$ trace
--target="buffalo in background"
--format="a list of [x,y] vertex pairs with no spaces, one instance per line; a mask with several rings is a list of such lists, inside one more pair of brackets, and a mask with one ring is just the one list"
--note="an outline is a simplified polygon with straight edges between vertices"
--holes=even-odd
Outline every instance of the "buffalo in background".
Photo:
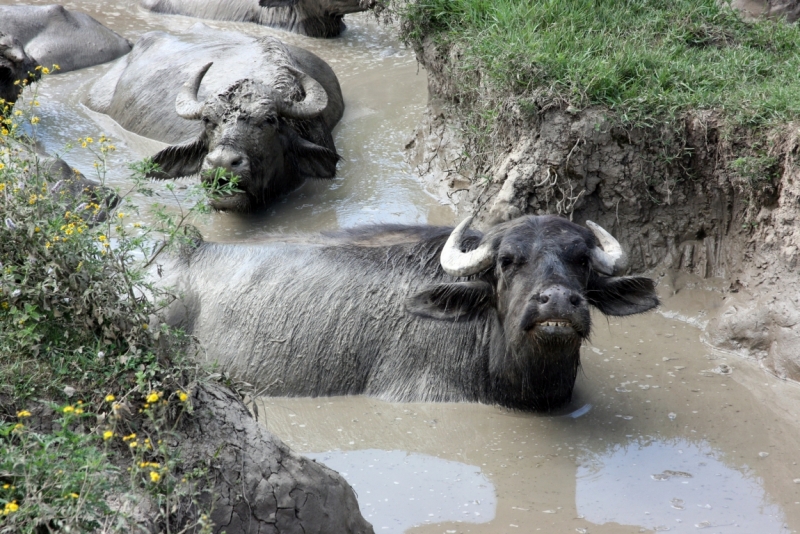
[[67,72],[111,61],[131,51],[131,43],[84,13],[70,11],[59,5],[48,6],[0,6],[0,33],[12,37],[24,50],[26,54],[40,65],[52,70],[53,64],[58,65],[60,72]]
[[[36,70],[37,62],[26,53],[21,43],[12,36],[0,31],[0,100],[0,116],[4,115],[7,106],[16,102],[27,84],[38,79],[41,74]],[[25,84],[21,83],[26,80]]]
[[492,228],[485,234],[467,230],[470,218],[456,228],[389,225],[366,227],[315,238],[278,236],[258,244],[200,244],[174,261],[165,284],[175,286],[182,298],[172,305],[166,320],[196,336],[211,361],[248,380],[267,395],[308,396],[367,394],[391,401],[475,401],[525,409],[548,410],[570,401],[580,360],[579,346],[590,334],[590,304],[606,315],[620,316],[644,312],[658,305],[653,279],[615,275],[626,270],[626,256],[618,242],[599,226],[587,221],[592,231],[556,216],[522,217]]
[[344,15],[371,9],[377,4],[376,0],[141,0],[141,6],[155,12],[186,15],[208,19],[244,22],[252,22],[314,37],[334,37],[340,34],[346,27],[343,20]]
[[[0,6],[0,98],[7,104],[14,104],[28,83],[38,80],[40,75],[39,66],[52,69],[55,64],[59,68],[53,72],[66,72],[107,62],[126,54],[132,49],[130,43],[86,14],[69,11],[58,5],[45,6]],[[0,105],[0,116],[3,112],[4,105]]]
[[155,155],[153,159],[162,169],[155,177],[173,178],[221,168],[239,177],[238,186],[242,191],[211,202],[214,208],[247,211],[264,206],[278,196],[298,187],[305,178],[334,178],[338,159],[331,132],[343,114],[344,104],[337,78],[329,66],[314,54],[270,37],[256,38],[233,32],[215,31],[199,23],[187,33],[177,36],[159,32],[148,33],[141,37],[130,54],[118,62],[91,90],[87,104],[91,109],[107,114],[129,131],[173,145]]

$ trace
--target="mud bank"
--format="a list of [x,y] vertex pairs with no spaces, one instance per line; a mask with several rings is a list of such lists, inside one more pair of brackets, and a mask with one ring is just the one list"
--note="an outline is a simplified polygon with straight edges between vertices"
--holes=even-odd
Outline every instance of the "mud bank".
[[730,128],[714,111],[695,111],[671,123],[642,128],[623,128],[623,121],[610,110],[597,107],[580,109],[534,98],[519,99],[493,91],[479,70],[470,76],[471,87],[465,89],[463,71],[455,75],[462,58],[458,45],[444,46],[426,38],[416,50],[419,63],[428,71],[430,98],[425,118],[406,147],[408,158],[432,187],[448,197],[460,214],[476,211],[483,226],[527,214],[558,213],[580,223],[592,219],[611,231],[630,252],[632,272],[650,271],[663,278],[670,269],[698,276],[723,294],[721,307],[708,311],[707,340],[716,346],[753,359],[779,377],[800,380],[800,300],[794,288],[798,287],[797,263],[800,240],[796,219],[800,202],[800,176],[797,162],[799,125],[792,123],[760,131]]

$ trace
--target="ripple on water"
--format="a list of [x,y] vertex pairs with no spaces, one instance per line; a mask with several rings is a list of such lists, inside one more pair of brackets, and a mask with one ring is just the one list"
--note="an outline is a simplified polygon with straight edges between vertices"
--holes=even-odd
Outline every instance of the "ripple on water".
[[762,486],[763,481],[726,465],[717,458],[718,453],[705,442],[694,443],[681,439],[671,441],[636,442],[626,445],[615,445],[606,453],[584,453],[577,474],[576,501],[578,512],[587,520],[596,524],[615,523],[643,526],[649,529],[682,532],[708,528],[716,534],[739,533],[782,534],[790,531],[784,525],[784,514],[778,506],[770,503]]

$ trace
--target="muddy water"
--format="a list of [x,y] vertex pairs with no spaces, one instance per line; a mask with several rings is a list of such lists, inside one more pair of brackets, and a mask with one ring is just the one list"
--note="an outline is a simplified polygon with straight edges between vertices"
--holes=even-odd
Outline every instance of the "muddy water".
[[773,378],[748,361],[710,349],[701,342],[702,330],[676,316],[702,324],[702,310],[720,304],[718,294],[700,288],[690,281],[662,279],[661,289],[667,301],[661,313],[607,320],[595,314],[593,339],[582,351],[583,366],[572,405],[554,415],[540,415],[475,404],[394,404],[363,397],[312,399],[267,398],[259,400],[260,412],[268,427],[299,452],[307,453],[344,473],[356,489],[363,512],[378,533],[490,533],[527,532],[630,533],[659,531],[760,534],[800,531],[800,427],[800,387]]
[[[583,350],[583,366],[572,405],[556,415],[538,415],[473,404],[392,404],[361,397],[322,399],[261,399],[259,403],[265,423],[299,452],[308,453],[345,474],[357,491],[364,515],[375,525],[376,532],[453,533],[557,532],[622,533],[644,532],[779,533],[800,531],[800,429],[800,387],[773,379],[747,361],[712,350],[701,343],[704,314],[721,303],[718,294],[680,277],[661,282],[667,302],[660,314],[607,320],[597,315],[594,338]],[[198,223],[208,239],[238,240],[269,231],[310,231],[375,221],[450,223],[452,212],[423,191],[413,171],[403,163],[401,147],[421,116],[426,98],[425,73],[418,73],[414,57],[384,30],[364,16],[348,17],[350,28],[340,40],[315,40],[251,25],[205,22],[212,27],[273,35],[311,50],[327,60],[339,76],[348,109],[334,133],[337,147],[345,159],[334,182],[309,182],[262,215],[246,216],[217,213]],[[108,69],[108,65],[47,78],[40,86],[41,120],[37,134],[49,150],[60,153],[79,136],[111,134],[119,148],[111,159],[108,182],[123,188],[130,186],[125,164],[156,152],[162,145],[130,135],[79,104],[91,83]],[[194,19],[149,14],[137,8],[135,2],[83,0],[64,4],[88,13],[133,41],[147,30],[181,31],[196,23]],[[91,177],[94,158],[90,152],[77,148],[66,151],[65,159]],[[156,183],[156,201],[176,206],[164,186]],[[139,199],[145,210],[153,200]]]
[[[255,35],[271,35],[314,52],[329,63],[339,78],[346,104],[344,117],[334,131],[335,144],[344,161],[339,165],[337,178],[330,181],[309,181],[265,212],[257,215],[216,213],[195,222],[207,239],[218,241],[240,240],[265,232],[317,231],[374,222],[451,224],[454,212],[422,189],[418,176],[403,160],[402,148],[421,117],[427,99],[427,79],[424,71],[419,71],[413,53],[402,46],[386,28],[376,23],[368,13],[347,17],[348,29],[341,38],[326,40],[310,38],[249,24],[201,21],[215,28],[236,30]],[[118,149],[109,162],[108,182],[127,191],[131,186],[127,165],[167,146],[126,132],[105,116],[91,112],[80,103],[95,80],[110,68],[108,64],[70,73],[48,76],[39,86],[41,122],[36,133],[49,151],[65,155],[64,159],[90,177],[96,175],[93,153],[81,148],[64,149],[79,137],[90,135],[96,138],[101,132],[112,137]],[[138,2],[82,0],[64,3],[65,7],[86,12],[133,42],[146,31],[158,30],[179,33],[198,23],[198,19],[151,14],[137,7]],[[187,203],[182,183],[172,195],[160,182],[153,185],[156,195],[153,199],[134,196],[146,221],[148,208],[154,203],[166,204],[176,210],[179,202]],[[49,4],[53,2],[16,2],[0,0],[0,4],[28,3]]]

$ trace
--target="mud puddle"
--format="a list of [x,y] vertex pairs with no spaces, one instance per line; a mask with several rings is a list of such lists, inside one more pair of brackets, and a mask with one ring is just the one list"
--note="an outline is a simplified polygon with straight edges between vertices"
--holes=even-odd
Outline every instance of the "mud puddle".
[[[307,453],[344,473],[358,493],[362,510],[377,532],[442,533],[574,532],[583,533],[687,532],[780,534],[800,531],[800,430],[796,423],[800,414],[800,386],[775,379],[747,360],[712,350],[701,342],[701,329],[665,315],[694,318],[714,295],[685,282],[675,285],[664,283],[664,294],[686,286],[667,300],[661,314],[607,319],[595,313],[593,341],[582,349],[583,365],[572,404],[557,414],[540,415],[475,404],[396,404],[363,397],[303,399],[263,398],[258,401],[262,421],[299,453]],[[491,502],[486,489],[494,493],[494,510],[471,508]]]
[[[206,21],[188,17],[156,15],[140,9],[137,2],[83,0],[64,3],[65,7],[87,13],[133,42],[143,33],[155,30],[179,33],[200,22],[214,28],[238,31],[255,35],[270,35],[314,52],[329,63],[339,78],[346,104],[345,115],[334,131],[335,144],[344,161],[339,164],[337,179],[309,181],[263,213],[251,215],[215,213],[195,222],[205,237],[215,241],[238,241],[266,232],[313,232],[376,222],[452,224],[453,211],[423,190],[417,174],[403,159],[403,146],[424,112],[427,96],[427,75],[419,70],[413,52],[405,49],[387,28],[377,23],[370,13],[347,16],[348,30],[337,39],[314,39],[252,24]],[[69,73],[48,76],[39,84],[40,122],[36,134],[48,151],[62,155],[66,161],[89,177],[97,177],[94,154],[75,143],[79,137],[91,136],[96,140],[102,132],[111,137],[118,150],[110,156],[107,182],[127,192],[132,186],[128,165],[167,146],[126,132],[107,117],[91,112],[80,103],[95,80],[110,68],[110,63]],[[162,183],[154,183],[154,198],[135,196],[144,221],[153,203],[165,204],[177,212],[178,202],[186,203],[185,184],[179,183],[174,195]],[[15,2],[0,0],[0,4],[51,4],[51,1]]]

